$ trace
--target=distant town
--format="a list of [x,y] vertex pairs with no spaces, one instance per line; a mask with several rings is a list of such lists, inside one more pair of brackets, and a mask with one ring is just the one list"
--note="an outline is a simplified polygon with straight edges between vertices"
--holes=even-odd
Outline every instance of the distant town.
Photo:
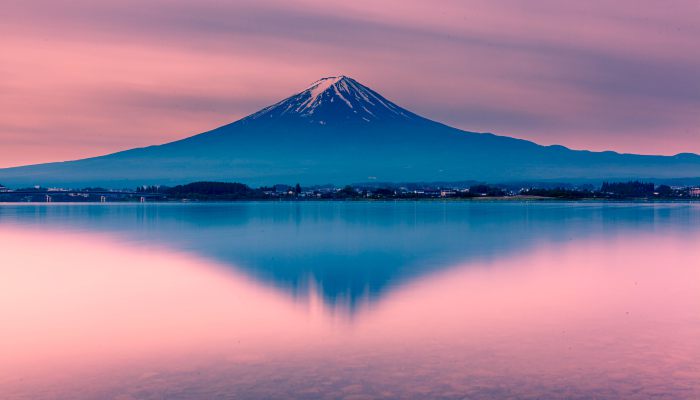
[[447,183],[359,184],[342,186],[326,185],[307,186],[282,184],[253,188],[243,183],[213,182],[197,182],[174,186],[147,185],[124,189],[43,187],[37,186],[26,188],[10,188],[0,185],[0,202],[97,202],[210,201],[271,200],[411,200],[434,199],[483,199],[544,200],[548,199],[571,200],[700,200],[700,186],[680,186],[658,185],[651,182],[630,181],[626,182],[604,182],[601,186],[560,184],[525,185],[509,184],[496,185],[474,182]]

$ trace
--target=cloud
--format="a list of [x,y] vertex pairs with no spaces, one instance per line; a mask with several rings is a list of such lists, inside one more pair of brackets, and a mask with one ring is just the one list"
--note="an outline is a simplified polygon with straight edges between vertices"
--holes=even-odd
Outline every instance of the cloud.
[[[700,55],[696,50],[700,16],[700,7],[696,1],[657,2],[653,1],[585,2],[541,0],[524,3],[519,1],[334,1],[215,1],[55,0],[5,2],[0,30],[0,73],[4,78],[0,83],[0,166],[73,158],[177,139],[238,119],[297,91],[318,77],[342,73],[350,75],[417,113],[469,130],[502,133],[549,144],[558,143],[578,148],[649,153],[700,152],[700,112]],[[18,152],[13,146],[20,143],[34,143]]]

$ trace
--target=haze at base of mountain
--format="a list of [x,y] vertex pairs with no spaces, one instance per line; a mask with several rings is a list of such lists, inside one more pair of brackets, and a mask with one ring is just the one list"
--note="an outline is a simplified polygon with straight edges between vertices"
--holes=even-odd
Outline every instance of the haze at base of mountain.
[[204,180],[237,181],[256,186],[280,183],[341,184],[373,180],[390,182],[443,181],[462,181],[469,180],[495,182],[555,180],[568,182],[613,179],[653,178],[659,180],[700,176],[700,156],[689,154],[673,156],[647,156],[601,152],[576,151],[560,146],[541,146],[531,142],[507,137],[462,131],[421,117],[392,103],[377,93],[347,77],[330,77],[316,82],[302,92],[238,121],[205,133],[167,144],[136,149],[88,159],[4,169],[0,170],[0,182],[11,186],[34,185],[129,187],[145,184],[173,184]]

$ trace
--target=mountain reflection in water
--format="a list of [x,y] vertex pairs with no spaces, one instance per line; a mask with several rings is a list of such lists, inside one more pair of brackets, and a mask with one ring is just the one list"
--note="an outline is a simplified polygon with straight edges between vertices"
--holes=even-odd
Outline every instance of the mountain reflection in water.
[[698,398],[700,394],[700,309],[696,300],[700,287],[700,208],[688,204],[504,203],[356,203],[269,203],[126,205],[8,205],[0,207],[0,241],[3,245],[0,290],[0,398],[64,399],[87,398],[506,398]]
[[568,204],[418,203],[407,202],[385,203],[328,202],[308,203],[264,203],[126,205],[18,206],[12,209],[0,208],[0,221],[40,225],[44,230],[67,229],[115,234],[121,239],[134,243],[159,244],[227,264],[265,283],[299,296],[307,296],[311,288],[318,291],[325,302],[344,307],[351,313],[359,303],[376,300],[394,286],[455,264],[491,260],[526,251],[542,243],[560,243],[588,237],[615,237],[628,231],[659,230],[670,224],[673,230],[694,228],[700,217],[685,205],[668,206],[585,204],[572,207]]

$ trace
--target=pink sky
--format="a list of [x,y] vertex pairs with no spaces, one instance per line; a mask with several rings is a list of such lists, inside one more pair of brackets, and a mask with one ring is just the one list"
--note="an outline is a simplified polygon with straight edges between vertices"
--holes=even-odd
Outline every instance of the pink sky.
[[338,74],[351,76],[418,114],[467,130],[489,132],[581,149],[662,154],[700,151],[700,24],[700,3],[694,0],[668,2],[637,0],[575,2],[554,0],[526,1],[317,1],[215,1],[58,0],[44,1],[9,0],[3,3],[0,33],[0,167],[79,158],[183,138],[236,120],[302,89],[320,77]]

